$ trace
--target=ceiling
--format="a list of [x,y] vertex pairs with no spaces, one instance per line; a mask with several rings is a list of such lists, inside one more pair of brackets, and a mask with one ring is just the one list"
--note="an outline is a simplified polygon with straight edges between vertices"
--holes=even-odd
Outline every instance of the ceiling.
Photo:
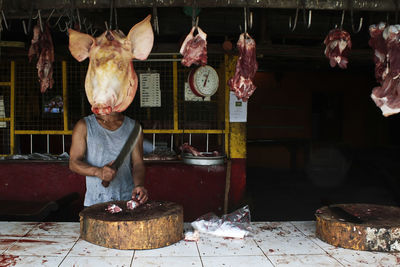
[[[308,66],[310,61],[315,62],[314,67],[319,66],[323,69],[327,64],[323,52],[323,41],[328,31],[340,25],[344,9],[343,29],[350,32],[353,44],[349,67],[353,66],[355,71],[373,67],[372,52],[368,45],[369,34],[368,26],[383,20],[393,24],[397,21],[396,0],[375,1],[339,0],[289,0],[285,1],[271,0],[251,0],[247,1],[233,0],[146,0],[113,0],[39,0],[35,1],[21,0],[0,0],[0,4],[4,13],[8,28],[7,30],[3,19],[1,37],[2,41],[18,41],[26,44],[23,49],[2,48],[2,56],[12,51],[26,54],[32,36],[31,29],[34,24],[39,22],[39,13],[43,24],[47,19],[52,27],[52,34],[58,56],[65,56],[69,38],[65,33],[66,23],[73,27],[81,22],[81,28],[96,36],[106,30],[106,23],[127,33],[132,26],[144,18],[148,14],[157,14],[159,30],[155,35],[155,45],[152,52],[178,52],[180,44],[192,26],[193,7],[198,11],[199,25],[208,35],[208,53],[223,53],[222,44],[225,40],[230,40],[234,45],[245,26],[244,17],[245,10],[252,13],[253,27],[247,30],[257,43],[257,51],[260,68],[294,68]],[[358,27],[360,18],[364,19],[360,32],[354,33],[353,29]],[[311,26],[307,29],[309,11],[311,10]],[[23,20],[29,33],[24,34]],[[289,29],[289,18],[292,18],[292,29]],[[297,11],[297,26],[293,28]]]

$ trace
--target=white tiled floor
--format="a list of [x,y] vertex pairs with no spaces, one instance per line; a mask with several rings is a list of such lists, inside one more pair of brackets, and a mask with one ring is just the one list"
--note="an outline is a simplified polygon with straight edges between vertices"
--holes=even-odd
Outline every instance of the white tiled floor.
[[205,267],[250,266],[371,266],[400,266],[400,253],[385,253],[357,251],[334,247],[318,239],[315,235],[315,222],[308,221],[300,222],[267,222],[253,223],[253,235],[242,240],[231,239],[202,235],[198,242],[190,242],[182,241],[167,247],[149,250],[120,250],[101,247],[79,239],[79,223],[40,223],[0,222],[0,266],[136,266],[201,266]]

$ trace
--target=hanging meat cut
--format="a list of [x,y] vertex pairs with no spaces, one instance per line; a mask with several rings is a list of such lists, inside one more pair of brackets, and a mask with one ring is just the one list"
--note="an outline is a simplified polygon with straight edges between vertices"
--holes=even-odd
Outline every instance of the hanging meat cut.
[[207,63],[207,40],[206,42],[207,34],[202,31],[200,27],[197,27],[198,35],[194,36],[193,34],[196,29],[196,27],[192,27],[191,31],[186,37],[180,49],[180,53],[184,56],[181,61],[181,64],[187,67],[191,66],[192,64],[205,66]]
[[331,67],[335,67],[337,65],[343,69],[347,68],[348,58],[348,54],[352,46],[350,34],[344,30],[338,29],[334,29],[329,32],[324,41],[324,43],[326,46],[324,53],[329,58]]
[[[382,79],[381,86],[375,87],[372,92],[371,97],[377,106],[381,109],[384,116],[386,117],[400,112],[400,61],[398,56],[400,53],[400,25],[392,25],[385,28],[382,34],[383,39],[385,40],[386,48],[386,67],[383,66]],[[376,52],[375,55],[376,58]]]
[[36,67],[38,71],[38,75],[40,84],[40,90],[43,94],[48,88],[52,88],[54,83],[53,76],[53,67],[52,65],[54,61],[54,48],[50,32],[50,29],[48,25],[45,26],[43,32],[40,31],[40,26],[36,25],[33,30],[33,38],[29,49],[28,54],[29,61],[31,61],[34,55],[39,58]]
[[387,47],[385,39],[383,37],[383,33],[386,27],[386,23],[381,23],[377,25],[371,25],[369,28],[370,35],[369,46],[373,48],[374,50],[375,75],[376,79],[379,83],[382,83],[386,76],[388,72],[387,56]]
[[254,77],[258,68],[258,64],[256,60],[256,44],[254,39],[252,39],[248,33],[242,33],[237,43],[237,47],[239,51],[239,57],[236,66],[235,74],[228,82],[229,87],[230,85],[230,90],[234,92],[237,98],[243,101],[247,101],[253,93],[255,91],[256,87],[253,82]]

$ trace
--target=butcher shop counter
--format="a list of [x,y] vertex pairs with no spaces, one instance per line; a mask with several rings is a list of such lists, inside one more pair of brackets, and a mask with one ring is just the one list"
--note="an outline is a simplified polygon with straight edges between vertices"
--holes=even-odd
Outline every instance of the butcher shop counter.
[[[315,221],[295,221],[291,222],[252,222],[253,235],[242,239],[227,239],[202,234],[197,242],[183,240],[170,246],[151,250],[120,250],[105,248],[87,242],[79,238],[80,226],[77,222],[59,223],[12,222],[0,222],[0,266],[135,266],[277,266],[400,266],[400,253],[387,253],[350,250],[331,246],[315,237]],[[185,224],[186,228],[190,224]]]
[[[229,178],[230,183],[227,183],[227,164],[206,166],[187,165],[180,161],[146,161],[146,176],[145,185],[149,192],[150,199],[171,201],[181,204],[184,208],[184,221],[191,221],[208,212],[214,212],[219,215],[224,212],[224,206],[228,200],[231,207],[238,205],[242,199],[245,191],[246,180],[245,159],[232,159],[230,166],[231,172]],[[64,199],[74,193],[78,193],[78,198],[70,203],[67,208],[75,218],[83,206],[83,201],[86,188],[85,177],[69,171],[68,161],[42,161],[20,160],[0,160],[0,203],[4,201],[33,202],[55,202]],[[14,220],[19,221],[24,220],[18,218],[12,219],[4,216],[2,220]],[[38,221],[41,219],[29,218],[28,220]]]

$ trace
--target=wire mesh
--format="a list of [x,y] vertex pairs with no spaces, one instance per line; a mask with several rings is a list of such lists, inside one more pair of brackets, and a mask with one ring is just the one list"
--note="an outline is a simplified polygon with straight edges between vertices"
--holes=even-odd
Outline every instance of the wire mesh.
[[[224,130],[224,80],[223,55],[209,55],[207,63],[217,69],[220,77],[220,87],[215,95],[211,97],[210,101],[185,101],[185,85],[190,69],[181,65],[173,55],[151,55],[147,61],[134,61],[134,67],[139,77],[140,73],[155,72],[160,74],[161,107],[140,107],[140,83],[133,102],[124,113],[128,116],[141,122],[144,129],[165,130],[174,130],[174,81],[177,81],[177,94],[178,129],[183,131],[183,134],[157,134],[156,139],[158,145],[176,148],[183,142],[193,141],[201,146],[203,151],[222,147],[222,134],[196,134],[189,138],[185,130]],[[61,98],[61,103],[68,103],[68,110],[67,114],[68,122],[68,130],[72,130],[77,121],[83,117],[92,113],[85,92],[85,83],[88,61],[80,63],[73,60],[67,62],[66,74],[68,99],[62,99],[63,93],[62,62],[58,61],[53,64],[54,87],[41,94],[36,64],[30,63],[25,59],[16,59],[15,70],[15,130],[24,131],[34,130],[39,131],[60,131],[64,130],[63,106],[55,109],[51,109],[51,103]],[[32,137],[26,133],[18,135],[16,139],[16,151],[22,153],[38,152],[46,153],[50,143],[50,153],[57,153],[69,150],[71,136],[65,137],[60,149],[60,139],[63,135],[55,135],[49,140],[46,135]],[[0,153],[9,154],[9,122],[6,128],[0,128],[1,136],[0,141],[1,149]],[[3,95],[6,113],[9,116],[11,102],[9,86],[0,86],[0,95]],[[0,65],[0,78],[4,81],[10,81],[10,62],[3,61]],[[174,63],[177,68],[177,77],[174,77]],[[152,141],[153,135],[145,136]]]

